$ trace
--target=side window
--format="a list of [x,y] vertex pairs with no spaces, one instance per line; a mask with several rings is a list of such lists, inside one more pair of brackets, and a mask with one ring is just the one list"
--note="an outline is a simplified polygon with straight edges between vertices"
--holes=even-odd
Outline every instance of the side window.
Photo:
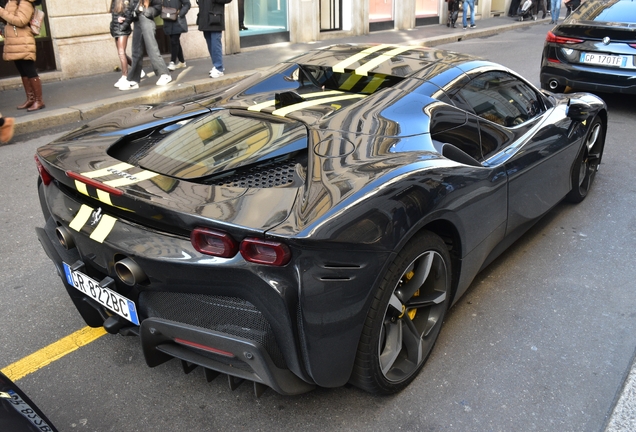
[[486,121],[480,120],[479,122],[480,126],[482,151],[484,159],[487,159],[491,156],[500,151],[512,142],[513,134],[506,129],[492,124]]
[[482,74],[474,78],[456,94],[453,100],[457,106],[464,108],[470,107],[475,114],[482,118],[502,126],[513,127],[532,119],[541,113],[542,107],[537,95],[533,89],[515,77],[504,72],[495,71]]

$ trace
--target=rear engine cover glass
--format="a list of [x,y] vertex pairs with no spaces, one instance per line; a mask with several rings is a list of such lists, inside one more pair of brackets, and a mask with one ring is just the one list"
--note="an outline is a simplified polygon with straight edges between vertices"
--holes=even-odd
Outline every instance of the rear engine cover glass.
[[166,175],[182,179],[191,179],[204,177],[288,155],[307,148],[307,130],[301,123],[273,117],[265,118],[238,111],[218,110],[209,115],[190,122],[168,136],[153,147],[140,161],[140,165],[146,169]]

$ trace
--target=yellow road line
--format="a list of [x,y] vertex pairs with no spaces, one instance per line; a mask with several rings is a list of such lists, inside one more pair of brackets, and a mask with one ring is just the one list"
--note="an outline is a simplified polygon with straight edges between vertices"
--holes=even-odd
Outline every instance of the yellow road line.
[[11,379],[12,381],[16,381],[40,369],[74,351],[80,347],[88,344],[107,333],[103,327],[95,328],[85,327],[45,347],[2,369],[1,372]]

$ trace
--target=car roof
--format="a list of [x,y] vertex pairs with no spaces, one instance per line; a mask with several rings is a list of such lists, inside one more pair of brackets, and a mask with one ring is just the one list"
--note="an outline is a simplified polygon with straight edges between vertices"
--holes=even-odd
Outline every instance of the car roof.
[[572,13],[566,23],[585,23],[589,24],[594,23],[601,25],[607,25],[615,27],[626,27],[636,30],[636,7],[633,0],[586,0]]
[[381,74],[405,78],[418,78],[426,80],[459,66],[479,59],[470,55],[432,48],[415,46],[401,46],[386,44],[339,44],[305,53],[289,60],[288,63],[293,63],[330,68],[335,72],[354,71],[357,75]]

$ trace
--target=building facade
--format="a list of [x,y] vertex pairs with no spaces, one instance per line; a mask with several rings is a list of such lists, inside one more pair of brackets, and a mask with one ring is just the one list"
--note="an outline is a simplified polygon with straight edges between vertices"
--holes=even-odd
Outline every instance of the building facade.
[[[226,54],[236,53],[252,47],[282,42],[299,43],[362,35],[384,30],[402,30],[445,22],[447,14],[447,5],[444,0],[233,0],[226,8],[226,31],[224,35],[224,50]],[[114,41],[109,32],[110,18],[110,0],[79,1],[70,3],[66,0],[43,0],[42,8],[46,13],[45,24],[38,39],[38,56],[37,67],[41,73],[51,72],[57,80],[109,72],[118,67],[119,61]],[[198,10],[197,0],[191,0],[192,8],[188,14],[189,32],[182,35],[182,43],[186,59],[208,57],[207,46],[196,25]],[[504,13],[511,0],[476,0],[476,19]],[[18,77],[17,71],[12,63],[3,62],[0,66],[0,81]],[[169,53],[169,43],[162,30],[162,20],[157,19],[158,28],[157,37],[162,52]],[[239,16],[243,17],[243,29],[239,28]],[[4,42],[0,36],[0,48]]]

